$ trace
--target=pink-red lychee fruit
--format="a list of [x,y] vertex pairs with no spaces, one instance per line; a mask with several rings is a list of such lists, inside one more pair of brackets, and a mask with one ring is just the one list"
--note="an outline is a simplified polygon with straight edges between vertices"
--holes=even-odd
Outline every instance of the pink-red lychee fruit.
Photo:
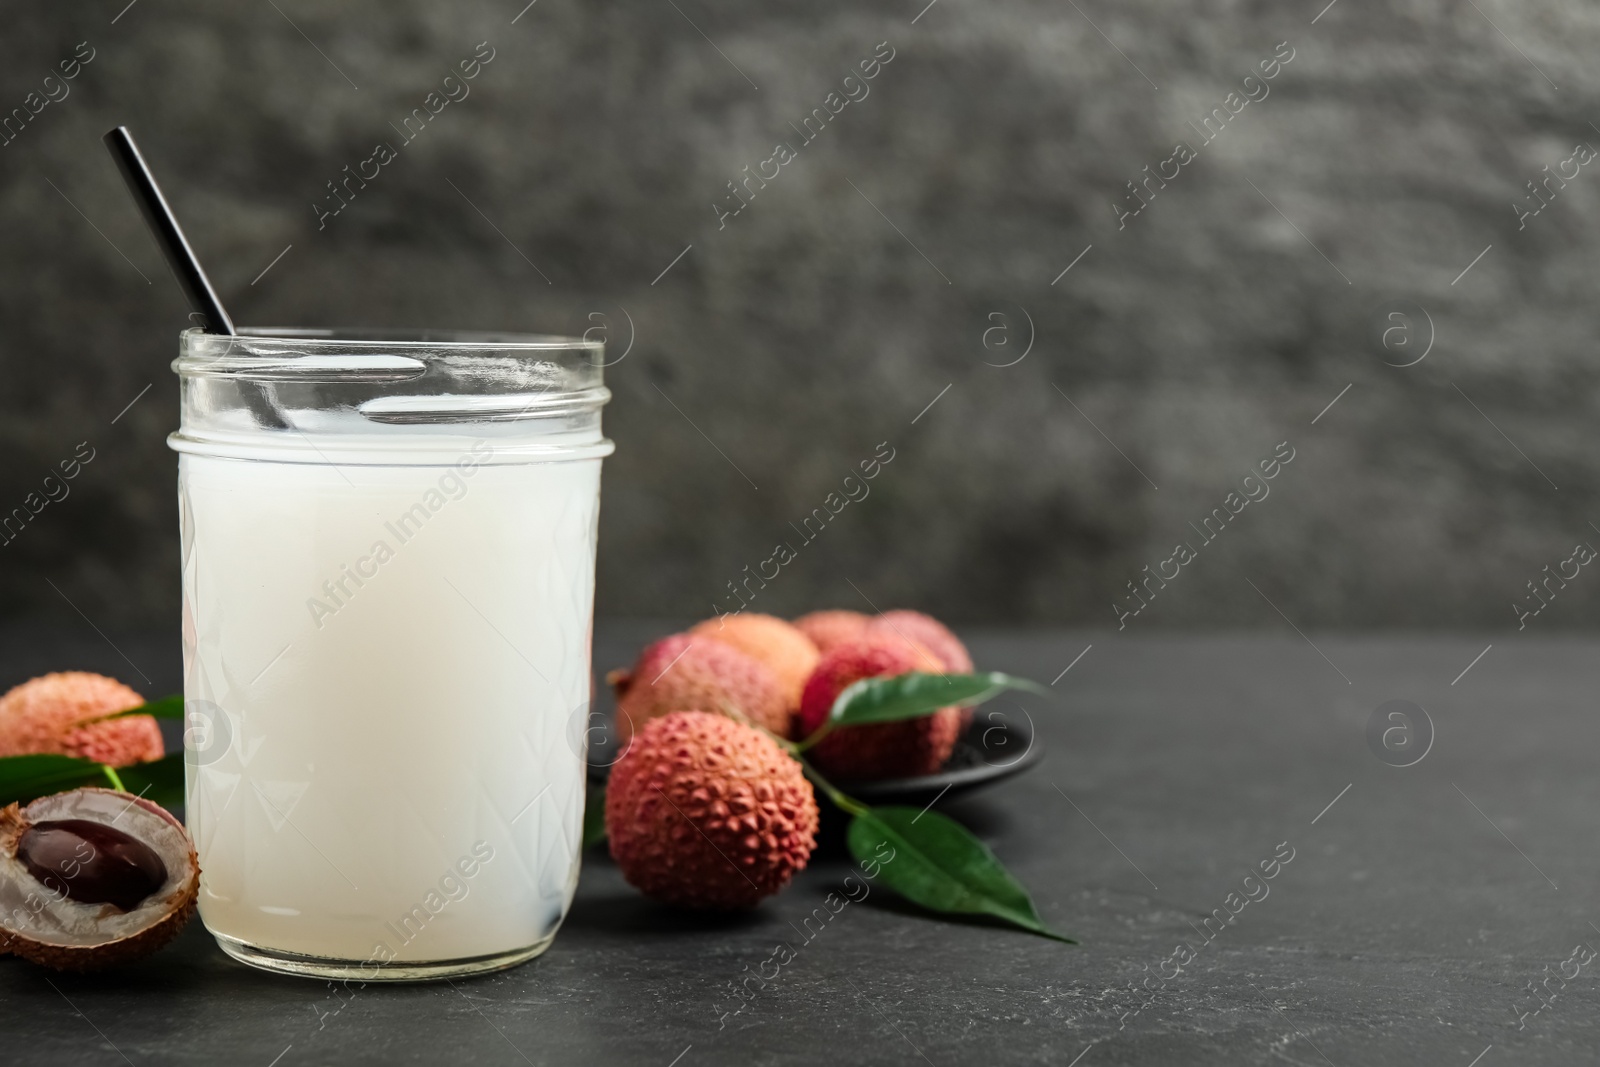
[[797,712],[803,687],[820,658],[819,650],[808,637],[791,623],[770,615],[755,613],[738,613],[705,620],[689,630],[690,635],[707,637],[732,646],[767,666],[777,679],[790,713]]
[[902,637],[927,649],[940,661],[944,673],[970,673],[973,669],[973,661],[964,644],[943,623],[924,613],[901,609],[886,612],[869,620],[868,633]]
[[136,691],[109,677],[87,672],[63,672],[43,675],[16,686],[0,697],[0,756],[48,753],[69,755],[118,767],[162,758],[165,749],[155,718],[143,715],[107,720],[103,717],[140,706],[146,702]]
[[[943,673],[971,673],[974,668],[972,659],[964,644],[940,621],[924,613],[902,609],[888,611],[872,619],[867,627],[869,633],[897,636],[918,644],[929,650],[940,663]],[[970,726],[975,713],[972,708],[964,707],[960,711],[962,733]],[[941,669],[929,669],[934,673],[939,673]]]
[[611,853],[626,880],[648,896],[682,907],[726,910],[748,908],[785,887],[796,872],[804,868],[814,848],[819,816],[814,794],[799,765],[768,736],[725,717],[698,711],[679,711],[649,721],[635,737],[633,746],[612,770],[606,794],[605,818]]
[[[952,706],[923,717],[891,722],[837,727],[812,748],[809,756],[821,771],[843,780],[873,780],[924,775],[936,772],[951,755],[961,728],[961,713]],[[824,655],[806,685],[801,704],[799,736],[807,736],[825,720],[838,696],[848,685],[865,678],[893,676],[914,671],[938,671],[929,665],[933,657],[928,650],[895,635],[874,634],[838,646]]]
[[649,721],[674,711],[696,710],[742,716],[750,722],[781,736],[789,736],[791,714],[778,680],[767,666],[728,644],[701,635],[674,634],[645,647],[632,671],[616,671],[608,676],[617,694],[616,732],[618,744],[624,752],[634,734]]
[[860,638],[865,632],[871,617],[859,612],[847,610],[821,610],[802,616],[794,621],[794,625],[812,641],[821,654],[825,654],[840,644]]

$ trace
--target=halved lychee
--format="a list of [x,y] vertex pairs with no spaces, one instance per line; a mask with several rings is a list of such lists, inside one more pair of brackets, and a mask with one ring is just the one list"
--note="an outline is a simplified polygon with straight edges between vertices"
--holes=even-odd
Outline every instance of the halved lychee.
[[159,806],[130,794],[97,788],[83,788],[0,809],[0,936],[9,952],[59,970],[95,970],[140,958],[164,946],[180,932],[196,908],[200,870],[191,840],[179,821]]

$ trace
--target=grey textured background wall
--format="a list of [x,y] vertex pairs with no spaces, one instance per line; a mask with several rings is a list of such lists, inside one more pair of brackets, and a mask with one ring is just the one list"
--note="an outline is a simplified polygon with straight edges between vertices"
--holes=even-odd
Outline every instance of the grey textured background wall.
[[[1578,1],[1414,3],[936,2],[734,4],[708,0],[488,3],[101,0],[75,5],[6,3],[0,33],[0,111],[22,106],[81,41],[95,57],[0,150],[0,506],[13,508],[85,440],[96,457],[0,554],[0,612],[11,618],[87,615],[103,626],[171,624],[178,604],[172,355],[185,312],[98,139],[119,121],[138,133],[237,320],[250,324],[462,326],[569,332],[609,323],[616,364],[603,515],[600,611],[614,615],[701,614],[885,440],[896,457],[755,603],[785,613],[825,604],[922,606],[961,621],[1117,623],[1112,602],[1186,538],[1198,555],[1129,626],[1282,625],[1266,599],[1303,627],[1434,624],[1516,628],[1513,600],[1596,532],[1595,337],[1600,174],[1572,159],[1578,142],[1600,145],[1594,68],[1600,13]],[[365,158],[484,40],[495,58],[341,213],[317,224],[328,183]],[[1296,457],[1211,545],[1190,529],[1286,440]],[[808,144],[796,129],[883,41],[894,57]],[[1534,625],[1569,626],[1593,619],[1600,579],[1578,576]],[[728,185],[782,142],[796,154],[736,217]],[[1138,213],[1129,181],[1176,171]],[[1244,82],[1261,61],[1293,52],[1270,81]],[[1554,173],[1537,216],[1528,184]]]

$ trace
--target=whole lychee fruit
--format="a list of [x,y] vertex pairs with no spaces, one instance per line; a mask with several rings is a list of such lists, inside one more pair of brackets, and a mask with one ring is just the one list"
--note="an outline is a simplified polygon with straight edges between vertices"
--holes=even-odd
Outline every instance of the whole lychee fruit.
[[0,697],[0,756],[46,753],[64,754],[116,766],[160,759],[165,751],[156,719],[143,715],[103,721],[91,721],[145,704],[139,693],[114,679],[88,672],[49,673],[22,683]]
[[823,610],[810,613],[795,620],[794,625],[812,641],[821,654],[825,654],[841,643],[858,639],[863,635],[870,621],[870,617],[859,612],[847,610]]
[[[964,644],[942,623],[927,614],[909,610],[891,610],[871,619],[867,632],[897,636],[919,644],[930,651],[940,662],[940,668],[924,668],[933,673],[970,673],[973,669],[973,662]],[[975,713],[973,708],[961,708],[960,713],[960,732],[965,732],[972,722]]]
[[688,631],[691,635],[708,637],[732,646],[766,665],[774,673],[790,712],[797,711],[803,687],[821,657],[816,645],[791,623],[770,615],[751,613],[738,613],[705,620]]
[[899,636],[924,647],[940,661],[943,673],[970,673],[973,669],[973,661],[964,644],[941,622],[927,614],[910,610],[891,610],[871,619],[867,628],[869,633]]
[[[934,774],[951,755],[961,728],[961,713],[952,706],[915,719],[835,728],[812,748],[810,756],[819,769],[842,780],[872,780]],[[862,679],[929,670],[931,652],[898,636],[878,633],[840,645],[824,655],[805,688],[801,704],[799,736],[807,736],[825,720],[839,694],[851,684]]]
[[731,711],[781,736],[788,736],[791,714],[776,677],[765,665],[728,644],[710,638],[688,634],[674,634],[645,647],[631,672],[613,672],[609,677],[617,694],[616,728],[618,745],[624,752],[634,733],[649,721],[673,711],[696,710],[727,713]]
[[697,711],[674,712],[645,724],[631,749],[613,768],[607,789],[605,815],[611,853],[627,881],[647,895],[679,906],[709,909],[746,909],[782,889],[807,863],[815,843],[819,815],[814,794],[799,765],[769,737],[725,717]]
[[173,940],[193,914],[198,897],[199,868],[193,845],[181,823],[158,805],[130,794],[97,788],[84,788],[41,798],[24,806],[15,804],[0,810],[0,935],[11,953],[60,970],[95,970],[143,957]]

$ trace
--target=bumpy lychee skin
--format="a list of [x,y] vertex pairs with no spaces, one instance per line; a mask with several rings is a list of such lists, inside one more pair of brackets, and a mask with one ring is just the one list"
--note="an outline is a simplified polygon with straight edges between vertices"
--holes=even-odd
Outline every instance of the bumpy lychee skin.
[[791,623],[770,615],[751,613],[739,613],[706,620],[698,624],[688,632],[692,635],[708,637],[732,646],[766,665],[776,677],[790,711],[797,712],[803,687],[820,659],[820,653],[813,642]]
[[605,815],[611,854],[628,882],[650,897],[683,907],[724,910],[749,908],[785,887],[796,872],[805,868],[814,846],[819,816],[814,794],[799,765],[769,737],[723,716],[690,710],[672,713],[645,724],[630,751],[613,768],[607,789]]
[[[943,708],[926,717],[890,722],[836,728],[811,749],[810,756],[819,769],[842,780],[874,780],[932,774],[950,757],[961,729],[961,715],[957,708]],[[875,634],[839,646],[824,655],[806,686],[800,707],[799,736],[806,736],[825,720],[839,694],[857,680],[930,670],[931,652],[896,635]]]
[[945,673],[970,673],[973,669],[973,661],[964,644],[942,623],[930,616],[920,612],[904,609],[887,611],[869,621],[868,633],[890,636],[901,636],[924,647],[938,659]]
[[731,709],[752,722],[781,736],[788,736],[792,716],[776,676],[765,665],[728,644],[700,635],[674,634],[645,647],[631,672],[613,672],[610,678],[617,692],[616,730],[619,749],[625,751],[633,735],[649,721],[674,711],[695,710],[726,713]]
[[823,610],[810,613],[795,620],[794,625],[815,644],[820,653],[824,655],[840,644],[863,637],[871,617],[859,612],[847,610]]
[[0,756],[46,753],[64,754],[117,766],[159,759],[165,752],[158,726],[153,717],[142,716],[79,724],[142,705],[145,701],[136,691],[113,679],[89,672],[50,673],[20,684],[0,698]]

